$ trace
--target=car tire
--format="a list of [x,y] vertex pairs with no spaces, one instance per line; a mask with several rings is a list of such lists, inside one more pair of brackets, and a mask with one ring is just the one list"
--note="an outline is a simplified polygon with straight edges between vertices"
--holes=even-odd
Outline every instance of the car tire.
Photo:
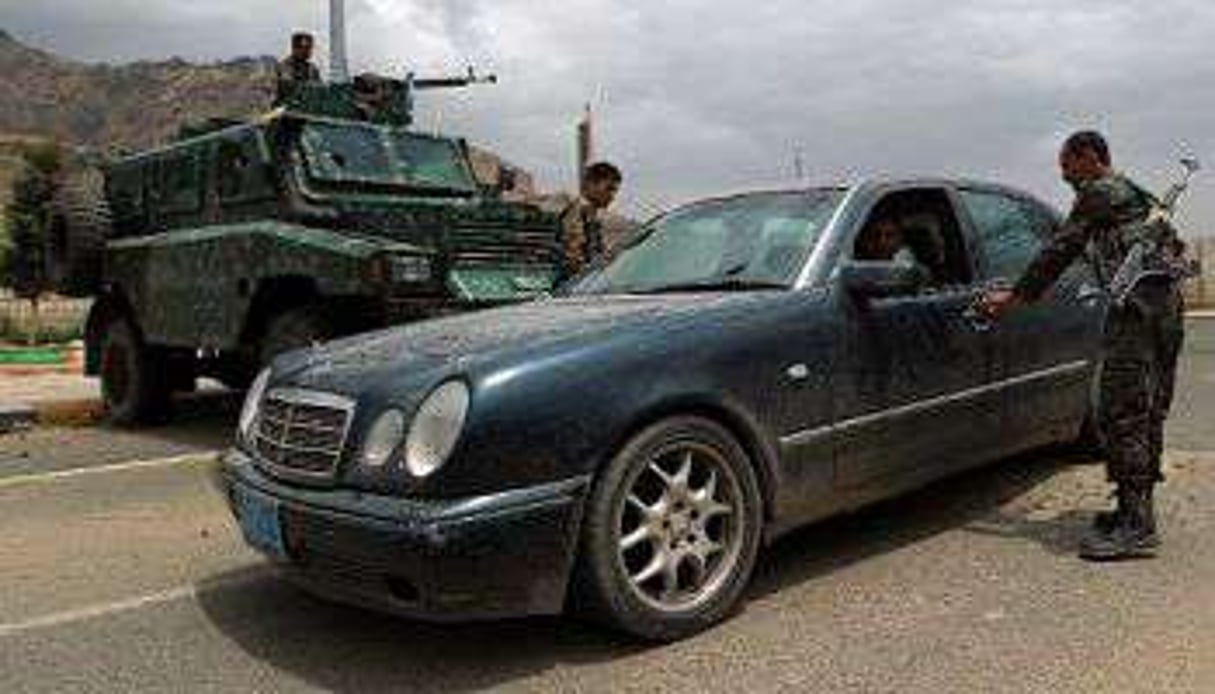
[[144,344],[136,329],[126,317],[116,317],[107,324],[102,340],[100,363],[101,392],[107,418],[113,424],[121,426],[156,423],[166,420],[170,415],[172,384],[166,363],[159,351]]
[[737,606],[748,583],[760,545],[763,511],[756,473],[744,449],[724,427],[701,417],[675,417],[655,423],[634,436],[607,465],[594,483],[585,511],[578,562],[575,571],[573,605],[582,614],[639,639],[657,642],[677,640],[702,631],[726,617]]
[[306,347],[316,343],[326,341],[335,336],[334,323],[319,306],[309,305],[286,310],[275,315],[269,320],[259,345],[258,354],[260,365],[267,365],[276,357],[286,352]]

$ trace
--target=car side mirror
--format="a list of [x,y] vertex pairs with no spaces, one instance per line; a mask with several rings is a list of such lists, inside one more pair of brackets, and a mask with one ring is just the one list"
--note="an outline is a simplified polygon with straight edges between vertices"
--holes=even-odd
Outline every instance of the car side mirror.
[[916,264],[893,261],[854,261],[844,262],[839,268],[839,277],[841,284],[848,293],[857,299],[876,299],[917,294],[927,283],[928,279],[926,271]]

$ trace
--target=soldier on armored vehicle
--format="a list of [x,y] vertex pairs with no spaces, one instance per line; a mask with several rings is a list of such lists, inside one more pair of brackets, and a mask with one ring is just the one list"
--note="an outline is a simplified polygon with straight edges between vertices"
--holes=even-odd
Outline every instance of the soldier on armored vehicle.
[[502,200],[502,190],[476,182],[464,141],[410,131],[412,91],[421,88],[465,85],[477,80],[471,75],[449,80],[419,81],[363,77],[351,83],[296,85],[283,106],[253,123],[221,124],[163,148],[114,161],[85,179],[92,185],[64,187],[49,256],[61,292],[97,297],[86,327],[86,372],[101,377],[104,399],[114,421],[131,424],[163,415],[173,391],[191,389],[199,376],[215,377],[234,386],[244,385],[260,365],[284,350],[393,323],[533,297],[550,289],[563,271],[557,218],[532,206]]

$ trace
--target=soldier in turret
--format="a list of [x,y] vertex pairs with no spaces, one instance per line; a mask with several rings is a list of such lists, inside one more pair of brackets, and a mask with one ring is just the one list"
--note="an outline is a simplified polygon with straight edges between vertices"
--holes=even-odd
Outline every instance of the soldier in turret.
[[283,102],[298,85],[322,82],[319,70],[312,60],[315,38],[308,32],[295,32],[291,38],[291,53],[276,65],[276,91],[275,104]]
[[[1105,323],[1099,393],[1098,427],[1107,449],[1107,476],[1116,486],[1117,510],[1097,514],[1092,534],[1081,543],[1081,557],[1097,560],[1152,556],[1159,542],[1153,505],[1153,487],[1162,480],[1163,427],[1172,399],[1176,363],[1183,339],[1182,300],[1177,277],[1162,273],[1120,288],[1120,276],[1128,276],[1125,266],[1157,202],[1151,194],[1112,168],[1108,144],[1099,133],[1087,131],[1074,134],[1064,144],[1059,159],[1063,177],[1076,191],[1076,198],[1065,224],[1045,246],[1012,289],[988,291],[982,303],[993,317],[1041,297],[1082,253],[1089,247],[1098,276],[1113,298]],[[1175,236],[1158,246],[1158,253],[1177,255],[1180,245]],[[1156,259],[1163,266],[1176,265],[1174,257]]]

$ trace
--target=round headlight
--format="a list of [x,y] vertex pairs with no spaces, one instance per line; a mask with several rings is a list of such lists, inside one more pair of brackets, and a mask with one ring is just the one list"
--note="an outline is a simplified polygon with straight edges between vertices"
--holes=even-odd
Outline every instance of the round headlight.
[[249,387],[241,412],[238,425],[238,432],[241,437],[246,438],[250,436],[252,427],[256,419],[271,373],[270,368],[261,371]]
[[405,418],[401,412],[393,408],[384,412],[376,421],[371,428],[364,442],[361,455],[361,461],[364,466],[375,468],[383,466],[398,448],[403,440],[405,432]]
[[421,478],[431,475],[445,463],[455,447],[461,433],[470,402],[469,389],[463,381],[453,380],[445,383],[433,390],[418,409],[410,427],[406,443],[406,467],[413,476]]

